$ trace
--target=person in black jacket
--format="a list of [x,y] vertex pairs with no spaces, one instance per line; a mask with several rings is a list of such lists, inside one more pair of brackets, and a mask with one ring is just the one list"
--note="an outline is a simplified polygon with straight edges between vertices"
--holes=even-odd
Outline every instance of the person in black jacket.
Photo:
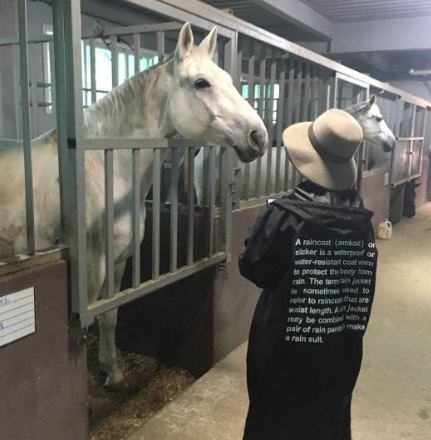
[[239,258],[240,273],[263,290],[255,310],[250,331],[247,358],[247,382],[250,402],[243,440],[351,440],[351,420],[350,415],[352,394],[361,366],[363,336],[367,327],[374,295],[377,259],[373,228],[371,222],[372,212],[364,208],[360,194],[353,188],[357,173],[354,156],[362,138],[362,129],[354,118],[342,110],[329,109],[313,122],[305,122],[292,125],[283,132],[283,143],[290,160],[305,180],[288,196],[275,200],[250,228],[244,251]]

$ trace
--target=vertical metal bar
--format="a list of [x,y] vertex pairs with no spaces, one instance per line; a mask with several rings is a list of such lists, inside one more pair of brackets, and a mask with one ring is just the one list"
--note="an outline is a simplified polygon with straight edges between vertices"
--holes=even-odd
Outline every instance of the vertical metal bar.
[[67,140],[66,79],[66,64],[65,53],[64,30],[64,17],[63,2],[60,0],[55,0],[52,5],[53,10],[54,58],[50,68],[55,70],[51,84],[53,109],[56,113],[58,156],[58,163],[60,190],[61,222],[61,230],[66,244],[70,244],[70,231],[67,227],[69,223],[68,218],[68,214],[71,210],[71,204],[70,195],[66,188],[70,188],[70,181],[68,161]]
[[165,34],[163,31],[159,31],[158,33],[157,31],[157,46],[158,56],[160,61],[164,58],[165,50]]
[[138,34],[133,34],[134,55],[134,62],[135,74],[139,73],[140,71],[140,35]]
[[[50,73],[50,83],[49,88],[46,83],[44,90],[45,104],[48,104],[48,99],[49,95],[50,95],[51,111],[54,116],[57,112],[56,91],[56,86],[55,63],[55,52],[54,41],[50,41],[48,44],[49,57]],[[48,92],[50,87],[50,94]]]
[[209,245],[208,256],[211,256],[214,252],[214,233],[215,211],[215,195],[216,193],[215,188],[216,174],[215,170],[216,164],[216,149],[221,147],[215,147],[211,146],[209,151],[208,162],[209,194],[209,211],[208,215],[209,219]]
[[179,173],[180,153],[178,147],[174,147],[172,150],[170,195],[170,238],[170,271],[173,272],[177,269],[178,261],[178,203],[179,181]]
[[94,104],[97,100],[97,93],[96,72],[97,74],[96,69],[95,49],[95,39],[92,37],[90,40],[90,70],[91,78],[90,82],[91,94],[91,103]]
[[319,75],[318,77],[319,71],[317,65],[312,65],[311,67],[310,65],[311,71],[311,77],[310,112],[310,120],[314,121],[314,120],[317,116],[317,103],[319,98],[318,93],[319,79]]
[[[303,61],[297,58],[296,62],[297,66],[296,73],[296,93],[295,100],[296,104],[295,113],[295,122],[302,122],[301,115],[301,101],[303,85]],[[292,182],[294,187],[299,183],[301,178],[299,174],[295,168],[293,171]]]
[[[22,138],[22,123],[21,100],[21,86],[20,81],[14,81],[14,106],[15,114],[16,138]],[[13,61],[13,74],[14,78],[20,78],[20,49],[19,44],[13,46],[12,51],[13,49],[12,63]]]
[[106,226],[105,235],[105,248],[106,258],[105,262],[106,268],[106,294],[105,298],[112,298],[114,295],[114,262],[115,258],[114,251],[114,199],[113,168],[113,149],[105,150],[105,213],[106,219],[105,228]]
[[68,103],[67,134],[71,149],[70,151],[69,166],[71,170],[71,205],[76,208],[70,211],[71,239],[72,295],[72,311],[77,312],[86,312],[88,307],[87,276],[87,262],[88,258],[87,251],[86,229],[85,170],[85,150],[77,147],[75,140],[83,137],[83,119],[81,46],[81,16],[80,3],[73,0],[62,0],[64,27],[66,74],[66,102]]
[[132,158],[133,162],[132,166],[133,194],[133,242],[132,265],[132,284],[136,289],[140,284],[140,266],[141,262],[140,255],[141,233],[141,206],[140,175],[141,153],[141,149],[132,149]]
[[[39,135],[38,124],[39,119],[37,114],[38,110],[37,77],[31,68],[28,73],[29,73],[30,104],[30,133],[35,137]],[[34,43],[29,43],[28,46],[29,50],[28,53],[29,63],[26,65],[35,66],[36,64],[36,60],[35,56],[36,52],[35,45]]]
[[[290,56],[288,60],[289,62],[289,73],[288,88],[287,111],[287,122],[286,127],[290,126],[294,121],[294,106],[295,84],[295,67],[296,61],[294,57]],[[285,181],[284,186],[288,189],[290,188],[289,181],[291,178],[291,169],[290,161],[286,159],[285,166]]]
[[[222,204],[222,210],[220,220],[222,227],[223,246],[227,256],[227,261],[231,261],[232,223],[232,193],[233,171],[233,153],[232,149],[227,149],[227,151],[222,152],[222,158],[221,163],[226,174],[224,182],[227,186],[222,187],[222,192],[225,198]],[[236,32],[233,38],[227,41],[224,47],[224,66],[231,74],[234,78],[236,73],[235,54],[237,53],[238,41],[238,33]],[[223,178],[222,173],[220,178]]]
[[160,176],[161,172],[161,153],[160,148],[155,148],[153,154],[153,185],[152,190],[153,194],[152,217],[152,278],[155,279],[159,278],[160,274],[160,216],[161,198],[160,194],[161,190],[161,180]]
[[61,214],[61,230],[66,244],[70,244],[70,231],[67,226],[70,225],[71,202],[70,193],[68,190],[71,186],[69,171],[69,164],[67,144],[67,114],[66,83],[66,66],[65,51],[64,28],[64,5],[62,0],[55,0],[53,3],[53,22],[54,44],[54,56],[55,60],[51,67],[56,69],[53,78],[55,77],[55,88],[53,82],[51,86],[54,93],[52,94],[53,110],[56,109],[56,116],[58,155],[60,194]]
[[273,119],[274,103],[274,95],[276,79],[277,67],[276,56],[276,52],[273,47],[271,58],[270,76],[269,93],[269,97],[267,112],[267,124],[269,143],[270,147],[267,152],[267,161],[266,192],[266,196],[272,193],[274,189],[272,182],[272,148],[274,137],[274,123]]
[[303,61],[297,58],[296,63],[296,79],[295,84],[296,82],[295,97],[295,112],[294,121],[295,123],[302,122],[301,119],[301,100],[302,94],[303,72]]
[[[266,47],[262,46],[261,49],[260,65],[259,74],[259,83],[260,89],[258,105],[258,112],[266,123],[267,119],[268,121],[267,115],[268,113],[266,95],[266,84],[265,80],[266,74]],[[260,156],[256,162],[255,192],[255,197],[259,197],[261,194],[261,175],[262,161]],[[266,155],[271,154],[267,150]]]
[[[112,298],[114,295],[114,262],[115,258],[114,253],[114,183],[113,179],[114,169],[114,154],[113,150],[105,150],[105,202],[106,224],[106,262],[106,293],[108,298]],[[112,84],[112,88],[118,86],[118,50],[117,37],[114,35],[110,37],[111,43],[111,52],[112,60],[111,64]]]
[[18,0],[18,7],[19,34],[21,85],[21,97],[22,117],[24,161],[25,181],[26,219],[27,245],[27,250],[29,254],[35,254],[35,237],[33,197],[33,183],[32,168],[31,145],[30,110],[29,83],[28,67],[27,24],[27,4],[26,0]]
[[115,35],[110,37],[111,43],[111,47],[112,61],[111,65],[112,73],[112,88],[114,88],[119,85],[118,84],[118,49],[117,38]]
[[[255,70],[255,46],[254,42],[250,42],[249,47],[248,73],[248,102],[254,109],[255,105],[255,84],[254,80]],[[250,165],[246,164],[245,168],[245,172],[243,177],[244,181],[244,194],[242,195],[244,199],[248,200],[250,196]]]
[[309,121],[310,119],[310,103],[311,99],[310,72],[310,65],[307,61],[305,64],[304,88],[303,105],[303,113],[302,117],[303,121]]
[[[275,182],[276,182],[275,191],[277,193],[284,189],[288,188],[283,188],[281,180],[281,161],[283,145],[282,144],[282,134],[284,130],[285,115],[284,114],[285,87],[286,81],[286,59],[281,59],[280,67],[279,84],[279,96],[277,106],[277,130],[276,135],[277,143],[276,147],[277,149],[277,155],[276,160],[277,162]],[[283,151],[285,162],[289,161],[285,156],[285,152]]]
[[188,188],[187,215],[187,264],[189,265],[193,263],[194,253],[194,190],[193,192],[194,184],[194,147],[187,148],[187,158],[189,166],[189,170],[187,178],[188,180],[187,184]]

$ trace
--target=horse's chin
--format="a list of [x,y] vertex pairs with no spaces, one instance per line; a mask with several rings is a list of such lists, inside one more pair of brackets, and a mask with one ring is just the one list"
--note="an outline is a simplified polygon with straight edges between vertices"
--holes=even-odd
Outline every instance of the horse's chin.
[[245,163],[249,163],[262,156],[263,152],[260,150],[254,150],[250,151],[250,149],[246,149],[248,150],[246,151],[239,147],[235,145],[233,147],[237,155],[241,162]]

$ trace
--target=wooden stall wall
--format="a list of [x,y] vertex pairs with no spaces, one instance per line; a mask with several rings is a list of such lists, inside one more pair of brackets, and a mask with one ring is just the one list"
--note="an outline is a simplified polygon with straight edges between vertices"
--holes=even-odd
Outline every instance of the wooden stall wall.
[[0,347],[0,388],[1,392],[0,405],[0,439],[7,440],[88,440],[87,380],[86,349],[83,343],[81,330],[71,331],[68,324],[69,313],[68,296],[69,273],[67,261],[61,261],[0,277],[0,297],[34,286],[36,332]]

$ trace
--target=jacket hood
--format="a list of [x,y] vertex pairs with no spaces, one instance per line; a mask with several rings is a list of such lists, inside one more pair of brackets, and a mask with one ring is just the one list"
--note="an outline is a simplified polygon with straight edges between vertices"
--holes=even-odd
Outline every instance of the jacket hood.
[[349,234],[353,232],[362,232],[366,230],[374,213],[364,208],[361,198],[356,191],[350,190],[339,192],[328,191],[308,182],[302,182],[289,196],[273,201],[272,204],[297,216],[309,223],[338,233]]

